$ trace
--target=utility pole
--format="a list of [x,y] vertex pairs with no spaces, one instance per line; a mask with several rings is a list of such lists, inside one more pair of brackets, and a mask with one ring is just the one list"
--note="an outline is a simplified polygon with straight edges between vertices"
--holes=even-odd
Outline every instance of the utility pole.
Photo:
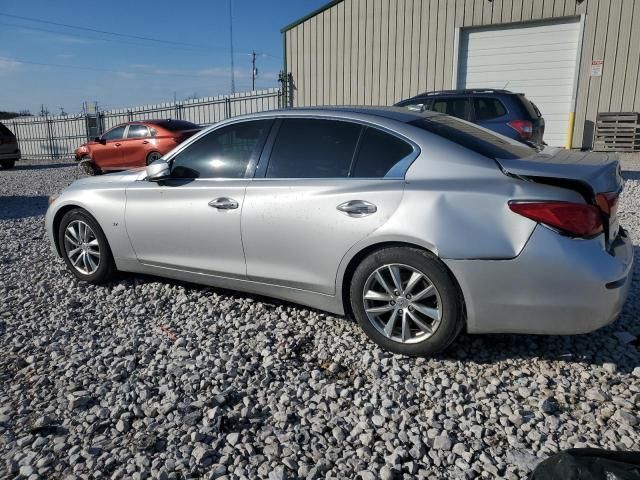
[[255,90],[255,80],[257,76],[258,72],[257,68],[256,67],[256,52],[254,51],[253,50],[251,54],[252,58],[252,91]]
[[234,60],[233,37],[233,19],[232,4],[232,0],[229,0],[229,21],[230,43],[230,50],[231,72],[231,93],[234,94],[235,92],[235,83]]

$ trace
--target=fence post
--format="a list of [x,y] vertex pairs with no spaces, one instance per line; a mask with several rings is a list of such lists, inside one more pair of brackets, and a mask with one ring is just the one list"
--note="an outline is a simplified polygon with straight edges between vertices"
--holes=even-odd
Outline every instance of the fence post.
[[53,159],[57,158],[57,154],[55,152],[55,147],[53,133],[51,125],[52,121],[47,117],[49,116],[45,116],[45,120],[47,129],[48,140],[50,151],[50,155],[51,159]]
[[226,97],[225,100],[225,118],[230,118],[231,116],[231,101],[230,97]]
[[182,114],[183,106],[181,103],[177,103],[176,101],[175,108],[175,118],[178,120],[182,120]]
[[293,77],[292,73],[288,73],[281,71],[278,77],[278,81],[281,85],[280,89],[282,93],[282,103],[281,108],[292,108],[294,101],[293,94],[294,88],[293,81]]
[[133,114],[131,110],[127,110],[128,121],[130,122],[133,121]]

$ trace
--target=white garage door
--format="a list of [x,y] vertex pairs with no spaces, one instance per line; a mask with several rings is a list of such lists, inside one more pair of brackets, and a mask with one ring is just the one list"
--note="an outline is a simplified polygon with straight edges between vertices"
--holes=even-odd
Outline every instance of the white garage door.
[[524,94],[538,106],[545,120],[546,125],[544,139],[549,145],[562,146],[565,142],[575,78],[580,27],[579,21],[570,21],[539,23],[527,23],[509,26],[463,30],[461,34],[458,73],[458,88],[504,88],[511,91]]

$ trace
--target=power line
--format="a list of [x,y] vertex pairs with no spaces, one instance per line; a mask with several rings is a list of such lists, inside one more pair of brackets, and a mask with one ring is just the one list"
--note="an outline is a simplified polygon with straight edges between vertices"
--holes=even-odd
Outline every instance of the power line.
[[[22,29],[45,32],[59,35],[75,37],[81,39],[108,42],[152,48],[156,46],[147,44],[115,39],[99,37],[88,37],[82,34],[71,32],[54,30],[40,27],[2,22],[0,20],[0,25],[11,27],[18,29]],[[205,48],[214,51],[226,51],[226,48],[218,47],[193,47],[166,45],[161,46],[161,48],[168,48],[186,51],[191,51],[205,49]],[[274,59],[281,60],[282,57],[262,52],[257,55],[264,57],[269,57]],[[251,55],[251,53],[240,52],[238,53],[234,53],[234,56],[238,56]],[[0,16],[5,15],[0,13]]]
[[[60,35],[73,37],[88,40],[108,42],[154,48],[161,47],[159,46],[117,39],[98,37],[89,37],[83,34],[76,33],[72,32],[60,31],[32,26],[15,24],[3,22],[0,22],[0,25],[11,27],[18,29],[22,29],[45,32]],[[192,47],[188,47],[169,45],[162,45],[161,48],[168,48],[186,51],[197,51],[202,49],[195,49]],[[210,48],[213,50],[226,50],[221,48]]]
[[59,26],[109,35],[124,37],[160,43],[187,46],[195,48],[200,48],[207,49],[211,47],[201,44],[195,44],[183,42],[178,42],[155,38],[108,31],[81,26],[56,22],[35,18],[4,13],[0,13],[1,16],[36,22]]

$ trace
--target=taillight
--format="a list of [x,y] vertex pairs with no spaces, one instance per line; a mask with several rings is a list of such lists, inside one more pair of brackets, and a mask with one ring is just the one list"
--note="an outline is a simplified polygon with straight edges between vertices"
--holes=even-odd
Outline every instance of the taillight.
[[521,138],[528,140],[532,137],[533,129],[533,125],[531,121],[525,120],[514,120],[507,123],[510,127],[517,131]]
[[616,216],[617,209],[619,196],[619,192],[606,192],[597,194],[596,198],[596,202],[602,212],[610,218]]
[[556,229],[565,234],[577,237],[588,237],[596,235],[603,231],[603,227],[601,215],[599,209],[593,205],[558,201],[534,201],[530,202],[514,201],[509,201],[509,208],[516,213],[535,221]]

